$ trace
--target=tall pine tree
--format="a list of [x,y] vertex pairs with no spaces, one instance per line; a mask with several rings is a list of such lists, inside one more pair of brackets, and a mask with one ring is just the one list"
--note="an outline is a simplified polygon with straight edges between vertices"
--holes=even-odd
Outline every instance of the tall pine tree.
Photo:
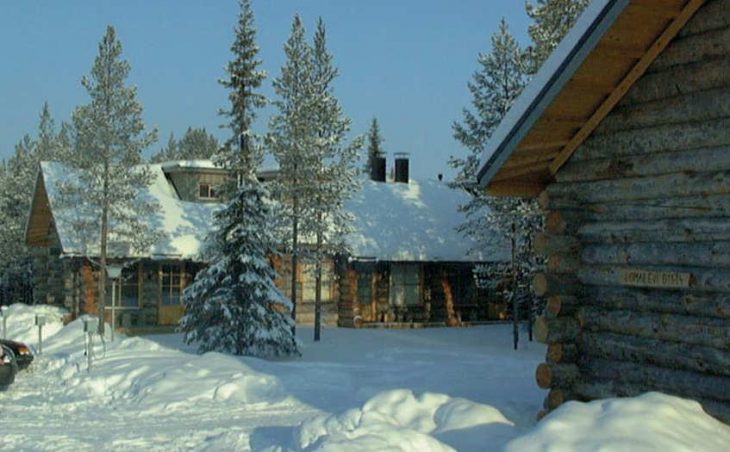
[[[530,237],[540,228],[542,216],[533,201],[516,198],[494,198],[483,193],[476,185],[476,174],[481,154],[488,140],[524,87],[527,81],[527,57],[509,31],[507,22],[503,19],[497,32],[492,35],[492,48],[490,54],[480,54],[478,59],[479,69],[468,84],[472,97],[473,110],[463,109],[463,123],[453,123],[454,138],[470,151],[465,158],[452,157],[450,163],[458,172],[452,186],[463,189],[472,195],[470,201],[458,207],[464,212],[466,220],[458,229],[475,240],[479,249],[490,249],[496,244],[511,240],[514,256],[512,265],[498,269],[512,275],[514,283],[506,295],[516,300],[529,302],[529,283],[532,273],[538,269],[540,262],[533,257]],[[491,278],[500,278],[505,275],[491,274]]]
[[291,257],[290,273],[290,295],[292,302],[292,317],[296,322],[297,304],[297,280],[300,252],[300,235],[306,235],[311,229],[311,223],[306,204],[307,200],[312,200],[307,186],[309,174],[304,174],[316,165],[312,157],[314,140],[311,115],[312,82],[312,51],[306,41],[305,32],[301,19],[297,14],[293,20],[290,36],[283,48],[287,57],[279,77],[273,81],[274,90],[278,97],[273,103],[278,112],[270,118],[267,139],[268,146],[279,165],[279,176],[274,186],[274,190],[278,200],[282,201],[282,212],[286,220],[284,228],[291,232],[283,240]]
[[315,136],[314,156],[311,161],[315,164],[312,182],[311,193],[313,197],[314,228],[315,242],[313,249],[313,257],[315,261],[315,323],[314,340],[319,341],[321,332],[322,266],[325,256],[345,250],[344,235],[351,230],[352,216],[344,209],[344,203],[359,186],[356,179],[356,163],[358,150],[362,147],[362,138],[358,137],[348,144],[345,140],[350,129],[351,121],[345,116],[333,90],[333,83],[338,73],[326,45],[326,32],[323,20],[319,18],[313,41],[312,116],[314,123],[313,132]]
[[[75,132],[75,155],[71,162],[78,175],[78,180],[69,179],[62,189],[64,201],[77,219],[77,239],[83,243],[90,258],[98,257],[99,277],[99,315],[103,315],[106,296],[106,270],[109,251],[122,253],[130,249],[147,250],[158,238],[148,225],[141,220],[157,211],[155,204],[141,197],[144,188],[151,182],[152,174],[142,163],[142,151],[156,141],[156,131],[146,132],[142,118],[142,107],[136,97],[136,88],[125,85],[130,69],[129,63],[121,59],[122,49],[114,28],[109,25],[101,42],[89,77],[83,77],[82,84],[91,98],[88,104],[77,107],[73,113],[73,124]],[[99,333],[104,334],[104,322],[99,322]]]

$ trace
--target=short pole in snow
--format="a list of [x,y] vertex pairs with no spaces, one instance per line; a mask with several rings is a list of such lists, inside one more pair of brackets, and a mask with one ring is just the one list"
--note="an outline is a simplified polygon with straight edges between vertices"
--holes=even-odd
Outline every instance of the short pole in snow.
[[38,326],[38,355],[42,354],[42,329],[46,322],[46,320],[45,316],[37,315],[35,317],[35,325]]
[[85,316],[83,320],[85,339],[85,345],[86,347],[85,352],[87,359],[87,371],[90,371],[92,367],[93,351],[93,333],[97,330],[98,326],[97,319],[91,316]]
[[0,317],[2,317],[3,331],[3,339],[7,339],[7,317],[5,314],[5,307],[3,306],[1,307],[0,308]]

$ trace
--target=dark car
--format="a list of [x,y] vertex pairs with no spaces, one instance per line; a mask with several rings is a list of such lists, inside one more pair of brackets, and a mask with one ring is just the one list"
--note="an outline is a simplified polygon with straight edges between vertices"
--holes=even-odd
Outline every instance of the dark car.
[[14,353],[8,348],[0,344],[0,389],[6,387],[14,382],[17,371],[17,365]]
[[0,345],[7,348],[12,351],[15,357],[17,364],[18,369],[21,370],[26,369],[31,363],[33,361],[34,357],[29,347],[22,343],[10,340],[0,339]]

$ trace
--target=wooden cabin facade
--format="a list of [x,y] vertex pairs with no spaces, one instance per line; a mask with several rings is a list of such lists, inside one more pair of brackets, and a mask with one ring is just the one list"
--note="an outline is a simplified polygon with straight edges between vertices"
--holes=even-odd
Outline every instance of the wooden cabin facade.
[[535,247],[548,257],[548,272],[535,277],[534,291],[549,298],[543,320],[547,357],[535,372],[538,385],[549,390],[544,407],[550,411],[566,401],[637,395],[652,390],[698,400],[707,412],[730,423],[730,126],[730,0],[612,1],[594,1],[528,89],[499,128],[485,152],[480,175],[481,186],[497,195],[537,196],[547,215],[546,230],[538,239]]
[[[456,214],[457,204],[452,197],[459,195],[439,181],[426,184],[365,181],[362,198],[350,204],[358,226],[357,242],[366,245],[354,246],[352,256],[332,256],[324,262],[322,286],[322,316],[324,324],[357,327],[377,324],[400,325],[448,324],[501,319],[506,307],[499,299],[477,288],[472,273],[474,265],[485,261],[469,257],[445,210],[445,205]],[[110,255],[109,263],[123,265],[122,276],[115,284],[107,281],[106,316],[110,322],[113,290],[116,327],[129,328],[173,327],[184,313],[181,294],[205,264],[198,257],[218,201],[215,190],[226,178],[226,173],[207,162],[192,161],[150,165],[155,177],[147,195],[159,201],[160,212],[148,222],[157,226],[162,240],[147,252],[133,255]],[[99,273],[79,239],[55,200],[58,179],[68,172],[56,163],[44,163],[39,174],[26,236],[33,258],[35,303],[65,306],[73,316],[98,312],[97,292]],[[297,276],[297,323],[314,323],[314,264],[300,260]],[[280,276],[277,283],[285,294],[291,293],[290,258],[282,256],[272,260]],[[394,242],[385,245],[380,243],[382,234]],[[421,215],[405,222],[399,215],[415,215]],[[389,200],[382,206],[371,206],[385,197]],[[269,170],[263,178],[274,177]],[[394,207],[387,203],[401,203]]]

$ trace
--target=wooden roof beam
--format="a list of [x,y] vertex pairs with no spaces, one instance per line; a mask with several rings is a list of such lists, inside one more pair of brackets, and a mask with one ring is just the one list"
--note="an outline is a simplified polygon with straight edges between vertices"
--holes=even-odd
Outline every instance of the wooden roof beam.
[[537,196],[544,191],[545,185],[539,183],[519,181],[520,180],[505,180],[503,181],[499,181],[491,182],[487,188],[487,193],[494,196],[524,197],[528,197],[532,198]]
[[645,72],[651,64],[702,5],[705,0],[690,0],[675,19],[669,25],[654,42],[644,55],[628,73],[612,93],[608,96],[574,137],[567,143],[558,156],[550,165],[550,172],[554,175],[567,161],[581,144],[585,141],[605,117],[623,97],[633,85]]
[[549,149],[563,148],[565,146],[569,143],[569,140],[559,140],[557,141],[548,141],[536,143],[521,145],[518,148],[518,152],[526,152],[539,151]]

